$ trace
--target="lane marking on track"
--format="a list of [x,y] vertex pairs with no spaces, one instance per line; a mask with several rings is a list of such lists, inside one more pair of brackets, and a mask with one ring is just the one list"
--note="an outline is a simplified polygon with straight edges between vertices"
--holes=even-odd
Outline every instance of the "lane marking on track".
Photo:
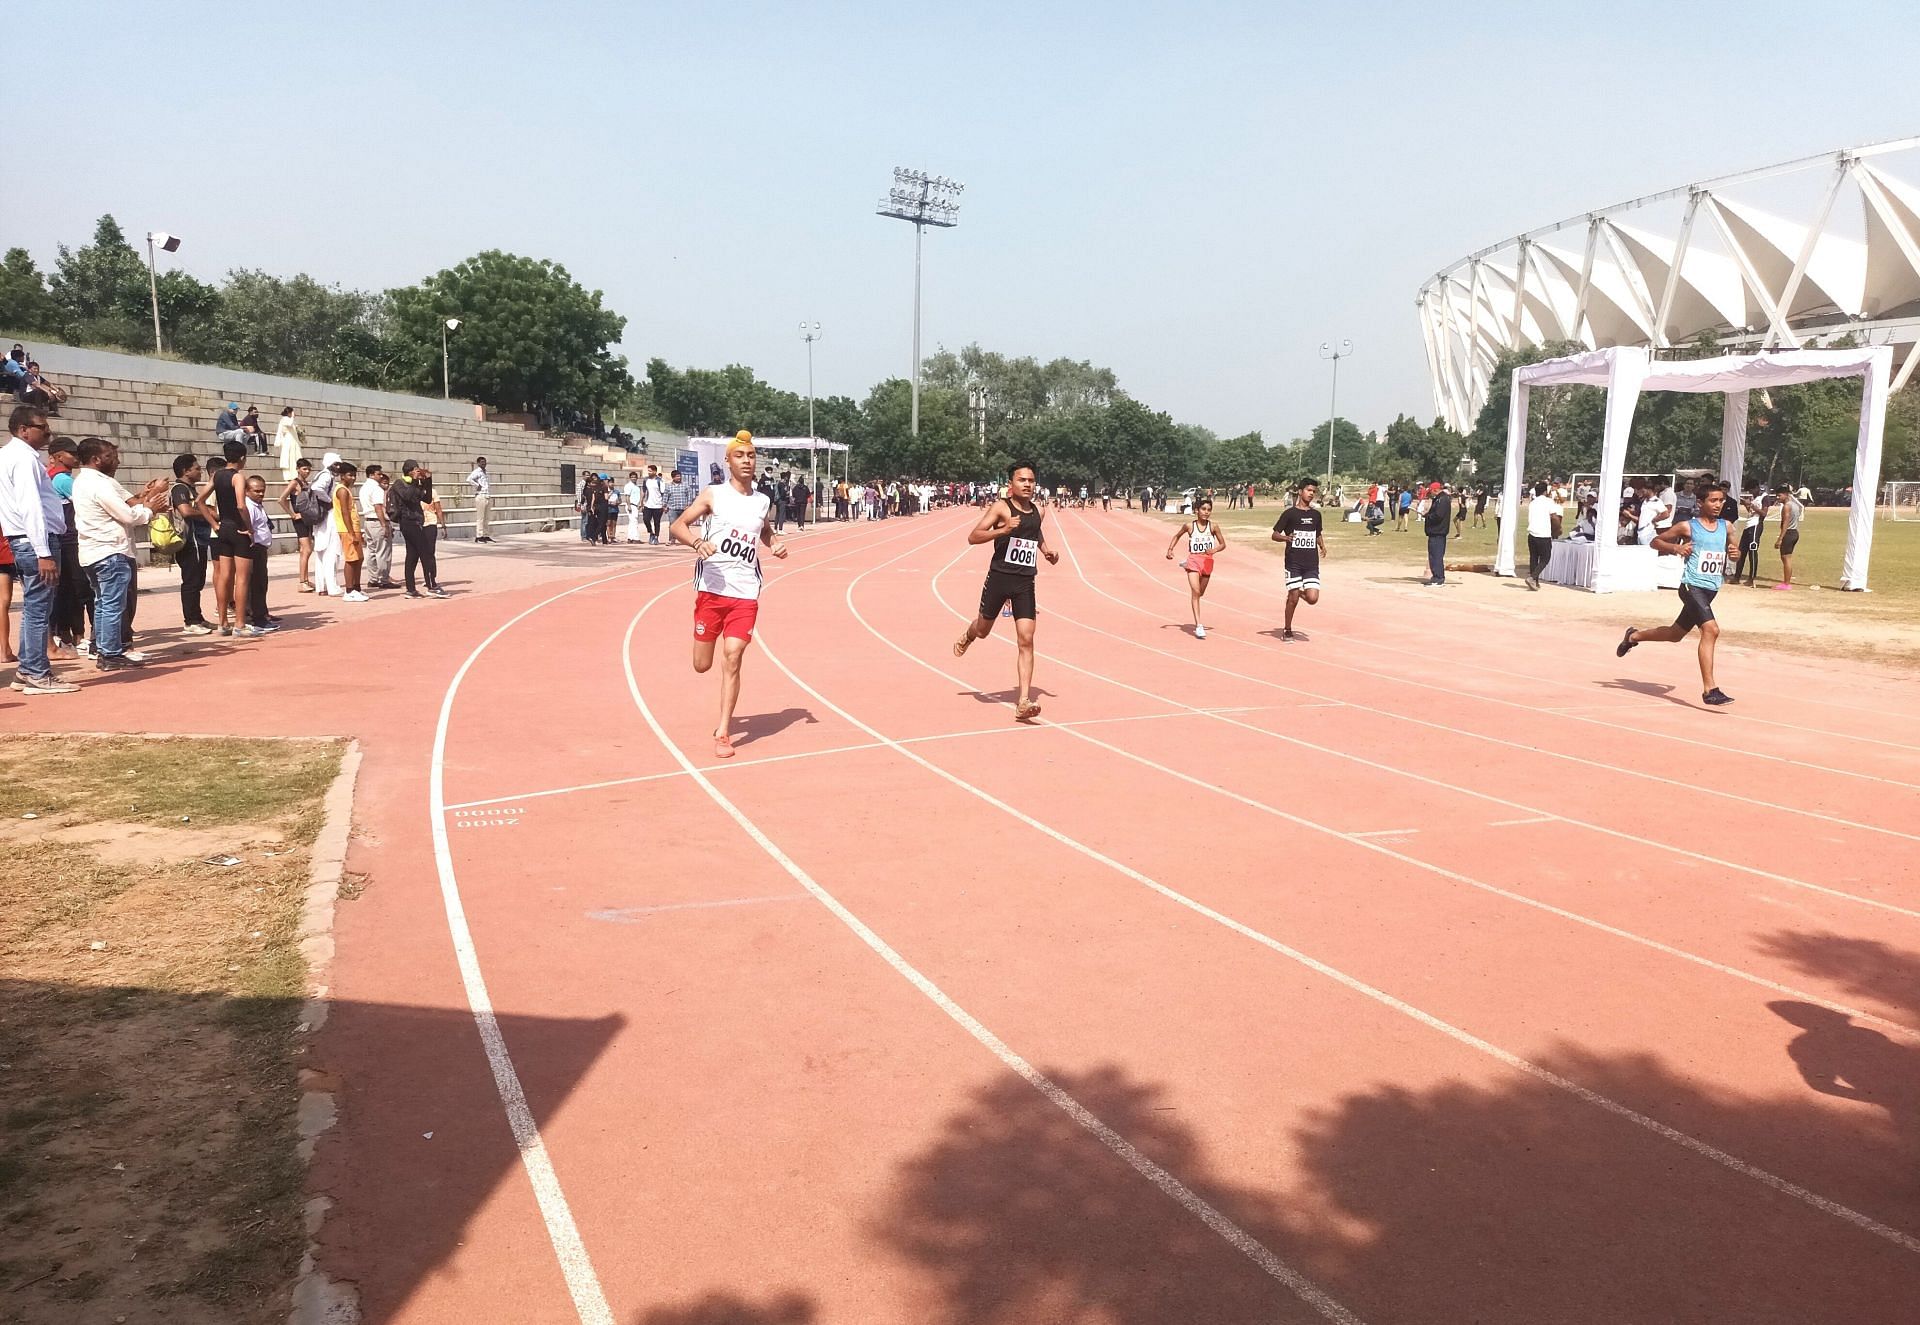
[[1359,838],[1386,837],[1403,837],[1415,835],[1421,830],[1414,828],[1390,828],[1346,833],[1344,836]]
[[[1652,782],[1918,842],[1920,835],[1854,821],[1821,812],[1763,801],[1706,784],[1684,782],[1624,766],[1601,763],[1559,751],[1431,721],[1349,699],[1344,706],[1400,722],[1614,772],[1625,773]],[[1739,863],[1657,839],[1632,834],[1564,814],[1554,814],[1559,821],[1643,845],[1657,845],[1664,850],[1792,886],[1918,919],[1920,911]],[[1285,693],[1330,698],[1317,692],[1212,664],[1187,654],[1175,653],[1090,624],[1055,609],[1050,614],[1069,624],[1134,648]],[[1320,746],[1264,728],[1253,728],[1280,739],[1383,771],[1497,804],[1535,813],[1548,813],[1534,806],[1367,759],[1344,751]],[[1162,697],[1055,658],[1059,665],[1086,673],[1114,685],[1165,701]],[[1130,610],[1153,618],[1152,611],[1105,593],[1080,574],[1080,578],[1093,591]],[[1062,531],[1063,545],[1078,574],[1081,565]],[[1266,656],[1273,650],[1225,636]]]
[[429,768],[429,814],[433,852],[444,909],[465,995],[512,1135],[578,1319],[585,1325],[615,1325],[615,1320],[532,1112],[500,1027],[483,975],[453,865],[445,794],[445,754],[452,713],[462,682],[486,650],[511,628],[554,602],[628,577],[673,568],[669,563],[635,568],[594,579],[544,598],[504,622],[475,646],[448,683],[437,718]]
[[[1310,658],[1321,665],[1397,684],[1513,708],[1530,713],[1550,711],[1496,696],[1460,690],[1415,678],[1332,661],[1324,658]],[[1581,715],[1570,711],[1557,711],[1556,715],[1568,721],[1589,724],[1708,749],[1718,754],[1726,752],[1723,744],[1683,736],[1647,725],[1629,725]],[[1741,749],[1740,756],[1796,766],[1814,771],[1877,782],[1920,792],[1920,785],[1857,770],[1824,765],[1791,757]],[[1149,570],[1099,531],[1092,522],[1083,522],[1089,530],[1134,569],[1157,585],[1178,594],[1179,589],[1154,578]],[[1223,609],[1254,620],[1271,620],[1226,603],[1218,603]],[[1805,728],[1812,734],[1845,739],[1844,734],[1816,728]],[[1105,596],[1112,597],[1087,580],[1088,585]]]
[[[898,753],[959,788],[1045,835],[1184,907],[1495,1060],[1712,1161],[1915,1254],[1920,1254],[1920,1240],[1654,1119],[1442,1019],[1284,943],[1158,881],[1028,815],[1004,801],[895,742],[815,690],[767,649],[767,655],[793,682],[851,724],[896,748]],[[1286,819],[1295,817],[1217,787],[1074,730],[1068,734],[1188,782],[1217,791]],[[952,682],[958,680],[907,651],[872,626],[853,603],[853,591],[870,571],[855,577],[846,590],[847,607],[858,622],[880,642]],[[1376,844],[1362,842],[1364,848],[1422,865]],[[1802,994],[1803,998],[1840,1011],[1840,1006]],[[950,613],[961,615],[940,599]],[[1302,826],[1320,827],[1302,819]]]
[[1490,827],[1503,827],[1541,824],[1559,822],[1552,816],[1543,815],[1531,817],[1494,821],[1486,826]]
[[[684,770],[675,769],[654,773],[449,804],[446,809],[456,812],[473,808],[686,777]],[[1074,722],[1046,724],[1063,727],[1101,725],[1188,718],[1202,714],[1235,714],[1293,710],[1294,705],[1256,705],[1198,709],[1185,707],[1165,712],[1078,720]],[[816,750],[699,765],[707,773],[734,772],[764,764],[781,763],[886,748],[881,742],[860,742]],[[1022,731],[1037,731],[1043,728],[998,726],[991,728],[969,729],[904,738],[907,743],[933,743],[985,736],[1003,736]]]
[[587,912],[586,917],[592,920],[624,924],[638,923],[640,918],[651,915],[688,910],[730,908],[763,904],[807,900],[807,893],[790,893],[765,896],[670,903],[631,907],[604,908]]
[[[794,861],[698,768],[671,739],[645,700],[632,667],[632,637],[642,618],[664,593],[649,601],[630,623],[622,655],[631,698],[658,740],[711,799],[764,852],[895,971],[1003,1064],[1133,1169],[1323,1317],[1339,1325],[1364,1325],[1353,1313],[1133,1145],[1050,1078],[1039,1071],[913,965]],[[777,660],[776,664],[797,684],[833,707]],[[773,658],[762,631],[760,645],[769,658]]]

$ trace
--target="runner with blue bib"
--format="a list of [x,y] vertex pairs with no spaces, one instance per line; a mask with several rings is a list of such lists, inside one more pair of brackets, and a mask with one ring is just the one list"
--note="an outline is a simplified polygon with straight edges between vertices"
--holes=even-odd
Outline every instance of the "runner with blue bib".
[[1701,498],[1699,514],[1684,524],[1676,523],[1653,538],[1652,545],[1660,554],[1683,556],[1685,561],[1679,593],[1682,609],[1672,625],[1646,629],[1628,628],[1615,652],[1622,658],[1638,644],[1648,642],[1678,642],[1699,627],[1698,659],[1704,688],[1703,701],[1713,707],[1734,702],[1715,684],[1714,663],[1719,629],[1712,603],[1725,578],[1728,524],[1721,517],[1729,494],[1725,483],[1713,483]]

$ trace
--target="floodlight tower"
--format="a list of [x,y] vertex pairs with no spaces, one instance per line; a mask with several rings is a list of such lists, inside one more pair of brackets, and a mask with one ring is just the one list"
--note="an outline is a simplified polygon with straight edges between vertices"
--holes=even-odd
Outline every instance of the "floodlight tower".
[[1331,497],[1333,488],[1334,444],[1334,423],[1337,416],[1337,386],[1338,364],[1341,359],[1350,356],[1355,349],[1351,340],[1343,339],[1336,344],[1332,342],[1323,342],[1319,348],[1320,357],[1332,361],[1332,383],[1330,394],[1329,438],[1327,467],[1323,502]]
[[164,353],[161,334],[161,325],[157,294],[156,247],[170,253],[177,252],[181,243],[180,237],[163,231],[148,232],[150,288],[154,329],[156,356]]
[[931,176],[922,171],[896,167],[893,172],[894,185],[875,210],[879,216],[911,222],[916,230],[912,368],[912,433],[917,435],[921,359],[920,350],[921,269],[924,228],[928,226],[951,228],[957,224],[958,196],[964,189],[963,183],[940,176]]

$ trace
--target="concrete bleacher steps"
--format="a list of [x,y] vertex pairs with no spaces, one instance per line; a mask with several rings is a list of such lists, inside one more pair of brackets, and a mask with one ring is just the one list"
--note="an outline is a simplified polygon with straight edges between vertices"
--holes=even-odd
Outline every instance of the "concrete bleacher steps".
[[[578,475],[646,465],[650,457],[574,438],[558,440],[515,424],[321,398],[330,388],[314,382],[312,396],[235,394],[213,388],[125,378],[64,374],[58,379],[72,394],[53,422],[55,435],[103,437],[121,446],[121,480],[135,490],[154,474],[170,474],[174,457],[188,451],[205,458],[217,452],[213,421],[229,399],[256,406],[270,440],[285,406],[292,405],[305,433],[305,453],[317,463],[330,450],[361,467],[375,461],[397,475],[401,461],[414,458],[434,470],[436,493],[448,515],[447,537],[472,538],[474,524],[467,475],[476,456],[486,455],[493,482],[491,525],[495,535],[571,526],[577,518],[572,507],[573,487],[563,485],[563,465]],[[289,521],[278,512],[277,499],[283,483],[276,453],[249,458],[250,467],[266,476],[276,528],[275,552],[293,547]]]

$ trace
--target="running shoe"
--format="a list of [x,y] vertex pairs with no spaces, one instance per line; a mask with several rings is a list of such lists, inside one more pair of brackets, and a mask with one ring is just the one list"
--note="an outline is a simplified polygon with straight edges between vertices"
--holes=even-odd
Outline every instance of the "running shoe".
[[136,650],[127,650],[119,656],[125,661],[136,666],[143,665],[151,660],[151,655]]
[[204,636],[213,633],[212,627],[202,623],[193,623],[183,627],[181,634],[191,636]]
[[1624,658],[1638,643],[1631,638],[1636,628],[1628,627],[1616,649],[1616,657]]
[[255,625],[249,625],[236,632],[239,636],[247,638],[259,638],[267,636],[273,633],[270,629]]
[[221,636],[230,636],[234,633],[232,627],[223,622],[218,628],[218,634]]
[[721,759],[733,758],[736,753],[732,745],[730,736],[726,734],[715,734],[715,757]]
[[1038,716],[1041,711],[1041,705],[1028,698],[1028,700],[1016,702],[1015,709],[1016,720],[1024,722]]
[[1292,629],[1283,627],[1281,638],[1284,642],[1291,642],[1296,638],[1295,633]]
[[970,624],[952,647],[954,657],[963,657],[974,640],[971,630]]
[[344,601],[353,602],[365,602],[369,601],[368,596],[361,592],[357,591],[351,591],[344,595]]
[[79,687],[70,683],[60,681],[50,673],[44,676],[22,678],[21,691],[28,696],[78,693]]
[[303,581],[298,584],[297,591],[301,593],[312,593],[316,591],[314,585],[308,582]]
[[1727,695],[1717,687],[1703,693],[1703,702],[1712,706],[1721,706],[1733,702],[1733,698]]
[[90,657],[94,655],[94,643],[89,639],[81,639],[75,646],[81,656]]
[[1775,591],[1786,591],[1791,590],[1793,586],[1788,582],[1779,582],[1772,586]]
[[420,599],[426,596],[416,590],[406,590],[405,597],[409,599]]
[[1204,625],[1196,624],[1195,629],[1195,637],[1198,639],[1204,639],[1208,636]]
[[445,599],[450,598],[450,595],[438,587],[427,590],[427,596],[436,599]]

